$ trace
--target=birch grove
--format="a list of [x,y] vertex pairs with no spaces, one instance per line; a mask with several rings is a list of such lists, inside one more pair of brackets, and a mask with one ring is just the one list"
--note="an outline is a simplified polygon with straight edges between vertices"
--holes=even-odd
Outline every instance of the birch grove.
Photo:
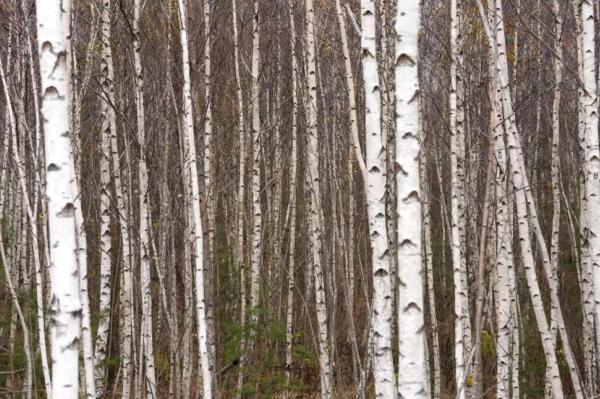
[[5,287],[0,296],[0,396],[34,398],[392,398],[593,398],[600,395],[599,355],[600,309],[600,177],[597,26],[600,9],[592,0],[405,0],[157,1],[5,0],[0,7],[0,275]]

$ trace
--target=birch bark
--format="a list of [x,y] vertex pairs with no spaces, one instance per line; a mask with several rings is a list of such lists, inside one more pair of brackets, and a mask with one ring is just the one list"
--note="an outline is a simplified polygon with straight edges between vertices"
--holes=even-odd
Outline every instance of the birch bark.
[[69,114],[71,99],[69,93],[70,72],[67,60],[70,49],[70,23],[71,1],[54,1],[36,2],[37,25],[41,82],[42,108],[47,177],[46,194],[48,205],[48,217],[50,248],[51,314],[52,367],[53,371],[52,396],[57,398],[74,399],[78,397],[78,342],[80,334],[81,306],[79,295],[79,280],[77,266],[73,184],[74,178],[74,164],[71,151],[71,138],[69,133]]
[[139,23],[141,10],[141,0],[134,0],[133,37],[134,62],[136,81],[136,90],[135,94],[137,123],[137,140],[140,147],[140,152],[138,162],[139,200],[140,219],[139,232],[140,241],[139,250],[141,283],[142,319],[142,335],[141,339],[144,357],[146,396],[150,399],[156,398],[156,379],[154,359],[151,280],[150,271],[150,255],[149,218],[148,205],[149,201],[148,188],[148,170],[146,162],[145,127],[144,86],[144,76],[141,57],[141,40]]
[[252,210],[251,264],[250,273],[250,330],[248,348],[242,360],[242,367],[246,366],[248,353],[254,349],[258,317],[257,307],[259,306],[261,261],[262,257],[262,212],[260,195],[261,183],[261,150],[262,142],[261,131],[259,66],[260,68],[260,6],[258,0],[254,0],[253,5],[252,46],[251,79],[252,113],[252,188],[251,192]]
[[366,197],[371,250],[373,293],[373,317],[372,321],[374,353],[373,364],[376,397],[385,398],[395,398],[397,389],[392,354],[392,294],[390,276],[390,259],[385,216],[386,166],[386,142],[382,139],[381,118],[381,89],[379,81],[379,70],[377,60],[375,0],[361,0],[361,35],[362,61],[365,100],[366,160]]
[[422,211],[419,169],[419,155],[421,150],[420,135],[418,61],[418,37],[420,29],[420,2],[417,0],[397,2],[396,8],[395,35],[395,82],[396,118],[396,145],[395,164],[397,193],[396,214],[398,219],[397,228],[398,252],[398,332],[399,337],[398,386],[399,396],[413,398],[428,397],[426,354],[426,339],[424,333],[424,310],[421,237],[422,231]]
[[[593,396],[597,391],[597,384],[595,383],[597,351],[595,342],[595,306],[592,265],[591,261],[590,246],[586,244],[588,231],[587,227],[588,203],[586,180],[586,163],[582,162],[579,175],[579,185],[580,191],[579,206],[580,224],[579,228],[581,247],[581,256],[580,275],[584,316],[583,334],[584,338],[584,353],[588,395]],[[578,84],[578,115],[579,153],[581,159],[585,159],[586,149],[586,125],[587,121],[586,96],[584,87]],[[582,2],[573,0],[572,4],[576,22],[577,44],[577,55],[578,77],[583,83],[585,78],[584,73],[583,25],[581,8]]]
[[204,231],[207,240],[206,247],[208,251],[206,255],[205,272],[205,280],[206,310],[209,346],[209,354],[211,363],[215,362],[214,355],[216,350],[214,339],[215,332],[214,303],[211,298],[214,294],[211,282],[211,274],[214,275],[215,271],[214,258],[215,200],[216,202],[215,194],[213,164],[213,121],[211,75],[211,48],[212,46],[210,34],[211,28],[211,8],[212,0],[203,0],[203,7],[204,29],[204,91],[206,106],[203,129],[204,129],[203,176],[205,192],[206,218],[206,224]]
[[321,397],[325,399],[332,397],[330,353],[329,349],[328,318],[323,265],[322,267],[323,241],[320,216],[321,212],[321,189],[319,177],[319,162],[318,111],[316,81],[315,36],[315,21],[313,0],[306,0],[306,46],[307,84],[308,95],[307,102],[307,141],[306,145],[307,161],[307,183],[310,194],[309,235],[309,245],[311,252],[312,276],[314,280],[315,300],[317,319],[317,344],[318,348],[321,390]]
[[459,399],[465,397],[465,386],[469,349],[467,341],[467,325],[469,318],[468,288],[466,284],[466,265],[464,257],[464,194],[463,187],[464,117],[462,97],[459,104],[459,94],[462,94],[462,86],[461,77],[462,71],[460,25],[460,0],[451,0],[451,22],[450,35],[451,57],[451,83],[449,103],[450,109],[449,121],[450,126],[451,190],[451,241],[454,288],[454,304],[455,322],[454,335],[455,371],[456,387]]
[[[104,99],[101,103],[101,111],[102,125],[101,129],[100,188],[100,279],[99,321],[96,336],[95,353],[95,381],[99,398],[103,394],[105,369],[103,364],[106,355],[110,321],[111,269],[112,240],[110,232],[110,184],[111,180],[110,163],[110,153],[111,121],[109,117],[109,103]],[[110,11],[111,7],[111,0],[105,0],[102,5],[100,42],[102,47],[100,86],[107,97],[113,88],[111,78],[109,74],[109,63],[112,63],[112,52],[110,47],[111,29]],[[128,358],[127,351],[123,351],[123,365],[125,366]],[[124,384],[128,379],[124,368]]]
[[296,50],[296,36],[295,13],[293,0],[288,0],[288,12],[290,27],[290,41],[292,72],[292,129],[291,134],[292,148],[290,168],[290,195],[289,202],[290,206],[289,225],[290,232],[289,241],[289,256],[287,297],[286,316],[286,341],[285,364],[285,371],[287,383],[290,383],[292,368],[293,322],[293,314],[295,279],[296,234],[296,203],[297,189],[296,185],[297,181],[297,134],[298,112],[298,60]]
[[430,322],[432,338],[433,372],[433,388],[431,398],[438,399],[441,397],[441,374],[439,337],[435,297],[433,269],[433,255],[431,239],[431,217],[429,201],[429,194],[427,163],[427,155],[424,150],[421,155],[420,177],[421,181],[423,221],[424,251],[426,270],[429,308]]
[[587,211],[585,219],[586,239],[584,243],[589,254],[589,260],[591,264],[593,283],[593,291],[596,315],[595,319],[596,341],[600,341],[600,280],[600,154],[598,134],[597,83],[595,77],[596,50],[595,45],[595,22],[592,2],[588,0],[583,0],[580,4],[582,27],[582,51],[583,55],[582,66],[583,83],[585,88],[583,102],[585,113],[585,133],[584,170],[585,188],[587,203]]
[[[552,219],[550,253],[550,262],[551,278],[558,287],[559,238],[561,203],[559,185],[560,171],[560,155],[558,151],[560,140],[560,108],[561,94],[562,72],[562,22],[560,12],[561,8],[558,1],[554,0],[552,4],[552,10],[554,21],[554,47],[555,57],[553,57],[553,68],[555,77],[553,103],[552,104],[552,132],[551,167],[552,201],[553,204]],[[557,325],[556,324],[557,314],[557,309],[553,307],[551,311],[551,332],[556,346]],[[547,386],[552,386],[547,381]]]
[[491,123],[494,133],[494,156],[496,164],[495,188],[496,204],[496,262],[497,284],[496,306],[497,342],[497,377],[496,394],[499,399],[510,398],[510,387],[511,355],[510,340],[512,333],[513,316],[511,306],[512,297],[511,292],[513,288],[509,279],[509,269],[513,265],[512,250],[512,242],[509,232],[509,226],[512,222],[509,216],[509,203],[507,187],[507,164],[504,140],[504,131],[501,123],[502,117],[499,92],[495,89],[495,85],[491,85],[492,101]]
[[188,45],[187,15],[186,0],[178,0],[178,7],[182,56],[183,88],[183,104],[184,134],[185,164],[188,176],[187,181],[190,207],[189,211],[190,215],[192,240],[194,249],[193,258],[196,298],[197,335],[203,387],[203,394],[205,398],[212,398],[213,392],[214,366],[210,360],[208,337],[206,302],[204,284],[203,247],[201,216],[199,200],[199,183],[197,167],[197,156],[194,132],[194,121],[193,117],[190,72],[190,63]]
[[[245,202],[246,188],[245,182],[246,164],[246,136],[244,110],[244,104],[241,75],[240,70],[240,55],[238,25],[237,4],[237,0],[232,0],[232,15],[235,69],[236,83],[236,91],[238,103],[238,124],[239,146],[239,178],[237,200],[237,240],[236,253],[240,276],[240,325],[244,331],[246,324],[246,271],[244,253]],[[237,396],[241,395],[244,372],[243,367],[240,367],[237,386]],[[246,338],[243,333],[240,340],[240,352],[243,354],[246,350]]]

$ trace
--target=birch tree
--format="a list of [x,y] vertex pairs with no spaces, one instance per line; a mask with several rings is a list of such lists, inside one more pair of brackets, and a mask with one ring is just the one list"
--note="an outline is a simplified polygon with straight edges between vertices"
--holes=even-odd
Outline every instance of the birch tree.
[[39,60],[41,80],[42,111],[47,174],[46,195],[48,203],[48,217],[50,248],[51,314],[52,320],[50,330],[52,346],[52,396],[68,399],[78,397],[78,343],[80,332],[81,308],[76,253],[76,238],[74,214],[74,164],[71,151],[71,141],[69,133],[69,116],[70,102],[69,89],[70,75],[67,55],[70,50],[70,18],[71,2],[47,1],[36,3],[36,13],[39,19],[37,24]]
[[[512,242],[509,229],[512,222],[509,210],[510,197],[508,197],[507,182],[507,160],[504,139],[504,131],[501,122],[502,115],[499,94],[492,83],[490,87],[492,105],[491,120],[490,125],[494,132],[493,139],[494,157],[496,164],[496,174],[494,183],[496,200],[496,264],[497,294],[495,299],[496,303],[496,321],[498,334],[497,349],[497,388],[496,393],[498,398],[510,398],[510,373],[511,353],[510,340],[515,316],[512,312],[511,302],[512,298],[511,292],[513,288],[508,274],[513,265],[512,250]],[[493,73],[493,62],[490,69]]]
[[[96,335],[95,350],[95,380],[98,396],[102,396],[104,389],[104,369],[103,364],[106,354],[110,320],[111,268],[112,238],[110,232],[110,204],[111,200],[110,189],[111,174],[110,167],[110,137],[114,120],[109,119],[109,110],[110,104],[105,100],[101,105],[102,120],[100,170],[100,246],[101,250],[100,263],[100,273],[101,277],[100,288],[100,302],[99,306],[100,318]],[[110,45],[111,31],[111,1],[107,0],[102,3],[101,30],[100,38],[102,46],[102,54],[101,63],[102,67],[101,86],[108,96],[113,89],[109,70],[112,70],[112,53]],[[130,357],[127,351],[123,351],[125,368]],[[127,384],[129,371],[124,368],[124,388]]]
[[398,269],[398,328],[399,350],[398,373],[398,392],[400,397],[429,397],[427,384],[426,345],[424,330],[424,310],[421,235],[422,231],[421,208],[421,193],[419,169],[419,155],[421,150],[419,109],[418,48],[418,39],[420,27],[420,2],[416,1],[398,2],[396,7],[395,34],[395,92],[396,146],[395,163],[397,194],[396,213],[397,217]]
[[140,0],[134,0],[133,38],[134,62],[136,81],[136,90],[135,94],[137,122],[137,140],[140,146],[140,152],[138,164],[139,196],[140,221],[139,230],[140,243],[139,250],[142,298],[142,317],[141,340],[144,353],[145,380],[147,398],[156,398],[156,379],[154,361],[152,306],[150,271],[149,213],[148,208],[149,197],[148,192],[148,174],[146,162],[145,130],[144,83],[144,76],[142,66],[140,32],[139,24],[141,9]]
[[582,51],[583,55],[582,70],[584,89],[583,105],[585,112],[585,131],[584,172],[587,212],[584,216],[585,236],[584,244],[589,252],[593,276],[593,289],[595,302],[596,316],[595,320],[596,340],[600,339],[600,296],[600,232],[595,231],[600,224],[600,150],[598,146],[598,137],[597,84],[595,77],[595,64],[596,54],[594,36],[595,38],[595,25],[593,5],[590,1],[584,0],[580,4],[582,27]]
[[296,35],[295,12],[293,0],[288,0],[288,13],[290,28],[290,41],[292,72],[292,120],[291,133],[292,137],[290,173],[289,227],[290,231],[289,240],[289,251],[288,255],[289,261],[287,281],[288,281],[287,293],[286,316],[286,335],[285,366],[286,380],[289,385],[291,379],[292,365],[293,326],[294,318],[293,316],[295,280],[296,229],[297,207],[296,209],[297,189],[297,156],[298,150],[297,146],[298,114],[298,59],[296,51]]
[[[238,204],[237,223],[237,244],[236,253],[240,276],[240,324],[243,330],[246,325],[246,271],[244,253],[245,201],[246,179],[245,181],[246,165],[246,132],[244,112],[244,103],[241,74],[240,69],[240,53],[238,33],[238,24],[237,1],[232,0],[232,16],[235,68],[236,82],[236,91],[238,103],[239,159],[239,176],[237,200]],[[241,391],[243,386],[244,376],[243,367],[240,367],[237,387],[238,395],[241,395]],[[243,353],[246,349],[246,343],[245,336],[242,335],[240,342],[240,351]]]
[[189,204],[189,219],[191,223],[193,250],[194,280],[196,300],[197,333],[202,382],[202,390],[204,397],[211,398],[213,394],[214,366],[210,361],[208,333],[206,314],[206,301],[205,297],[202,234],[202,229],[199,199],[199,185],[197,165],[196,147],[194,135],[194,119],[193,115],[190,74],[190,65],[188,45],[187,16],[186,0],[178,0],[178,9],[182,57],[183,89],[183,138],[185,153],[186,183],[188,188]]
[[465,398],[465,382],[467,375],[468,354],[470,349],[468,340],[469,308],[468,289],[466,285],[466,268],[464,248],[465,215],[464,210],[464,190],[463,183],[464,171],[463,167],[464,159],[464,115],[462,94],[462,57],[461,50],[462,42],[460,29],[461,9],[461,0],[452,0],[451,7],[450,49],[451,53],[451,82],[449,103],[450,109],[449,123],[450,127],[451,189],[451,238],[454,290],[454,303],[455,323],[454,336],[455,358],[455,374],[458,397]]
[[[583,161],[579,173],[579,189],[580,193],[579,200],[581,250],[580,259],[580,275],[584,316],[583,334],[584,338],[584,355],[588,394],[593,395],[597,388],[594,376],[597,368],[594,360],[598,357],[595,342],[595,309],[593,269],[589,244],[587,224],[589,220],[588,215],[589,211],[587,189],[587,163]],[[586,56],[584,52],[583,2],[572,2],[576,25],[577,55],[577,73],[581,82],[585,82],[584,60]],[[589,100],[584,84],[578,86],[578,135],[580,156],[585,159],[587,148],[586,130],[589,108],[585,107]],[[590,11],[589,7],[586,11],[588,19]],[[593,122],[594,116],[590,114]]]
[[[552,4],[552,10],[554,21],[554,47],[555,57],[553,60],[553,67],[555,79],[554,93],[552,107],[552,148],[551,153],[552,161],[551,166],[552,200],[553,206],[550,251],[550,261],[551,277],[558,286],[559,239],[560,218],[561,208],[560,210],[561,201],[559,187],[559,181],[560,177],[559,172],[560,159],[558,151],[560,136],[560,110],[561,94],[562,72],[562,20],[560,4],[555,0]],[[553,308],[551,318],[551,333],[556,343],[557,328],[556,323],[557,316],[555,307]],[[550,379],[547,378],[547,387],[551,388]]]
[[262,258],[262,214],[260,194],[261,190],[261,145],[262,147],[260,104],[260,20],[260,5],[258,0],[253,1],[252,27],[251,95],[252,119],[251,123],[252,137],[252,184],[251,195],[252,223],[250,264],[250,324],[248,348],[243,355],[241,363],[243,369],[246,365],[248,353],[254,350],[258,320],[258,309],[260,298],[260,278]]
[[307,181],[310,199],[309,222],[309,245],[311,254],[312,270],[313,275],[307,277],[313,279],[314,283],[316,312],[317,316],[317,341],[321,390],[321,397],[325,399],[332,396],[330,355],[329,350],[327,301],[326,301],[324,273],[322,262],[323,247],[321,224],[321,189],[319,177],[319,163],[318,110],[316,80],[315,37],[315,16],[313,0],[306,0],[306,58],[307,74],[306,79],[308,95],[306,106],[307,122],[307,137],[306,150],[308,167],[307,168]]
[[361,36],[362,62],[366,110],[365,116],[366,150],[366,194],[372,255],[373,291],[373,317],[372,321],[374,352],[373,367],[376,397],[395,398],[396,394],[395,378],[391,344],[392,308],[392,294],[390,276],[390,262],[385,215],[386,165],[386,142],[382,140],[381,123],[381,93],[379,81],[379,70],[376,57],[377,52],[376,39],[375,0],[362,0],[361,5]]

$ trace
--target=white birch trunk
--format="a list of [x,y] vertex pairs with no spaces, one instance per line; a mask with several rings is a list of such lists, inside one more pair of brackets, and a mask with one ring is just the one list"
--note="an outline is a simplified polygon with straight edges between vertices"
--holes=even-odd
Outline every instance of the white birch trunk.
[[[107,343],[110,323],[111,263],[112,241],[110,231],[110,183],[111,179],[110,166],[110,143],[111,127],[108,113],[110,104],[105,100],[101,102],[102,127],[101,134],[100,179],[101,184],[100,191],[100,285],[99,320],[96,338],[95,353],[95,374],[97,394],[100,398],[103,394],[105,369],[103,365],[107,350]],[[101,67],[102,71],[100,84],[103,91],[107,94],[112,90],[112,81],[109,81],[108,70],[108,64],[111,63],[112,53],[110,47],[111,27],[110,14],[111,0],[104,0],[101,21],[102,21],[100,39],[102,47]],[[128,381],[125,374],[124,381]],[[124,356],[124,365],[127,360]]]
[[[88,277],[87,240],[81,206],[80,177],[80,171],[77,165],[76,159],[79,148],[78,138],[79,132],[75,128],[75,115],[70,112],[69,117],[70,128],[72,129],[72,145],[71,149],[74,165],[75,180],[73,181],[74,197],[73,203],[74,207],[76,227],[77,260],[78,264],[80,289],[80,299],[82,308],[81,331],[81,336],[83,355],[83,373],[85,384],[82,384],[82,388],[85,388],[85,398],[92,399],[96,397],[95,375],[95,358],[92,337],[88,282]],[[74,83],[71,81],[69,87],[72,103],[74,103],[76,96]],[[72,52],[73,47],[71,44],[69,55],[68,63],[74,67],[76,58]],[[37,169],[35,175],[36,180],[40,179]],[[35,79],[32,71],[32,81],[35,82]],[[34,100],[35,107],[37,110],[37,102]],[[43,228],[43,233],[45,233],[45,224]],[[71,76],[74,76],[71,70]]]
[[[514,318],[512,325],[511,348],[511,359],[512,363],[511,378],[512,397],[516,399],[520,398],[520,379],[519,375],[520,367],[520,339],[518,301],[519,301],[518,292],[516,285],[516,269],[513,268],[511,279],[512,279],[511,284],[513,295],[511,306],[512,317]],[[510,232],[510,238],[512,243],[513,232],[512,225],[512,219],[511,217]]]
[[332,394],[331,377],[331,370],[328,331],[328,319],[324,272],[322,264],[323,242],[320,216],[321,212],[321,204],[320,200],[321,190],[319,176],[319,160],[318,115],[318,110],[316,86],[315,23],[313,0],[306,0],[306,45],[307,85],[308,95],[306,112],[307,116],[307,142],[306,146],[307,160],[307,182],[310,195],[309,226],[309,246],[311,250],[312,276],[307,276],[314,279],[315,301],[317,318],[317,337],[321,390],[321,397],[325,399],[331,398]]
[[49,232],[51,299],[50,307],[52,316],[51,328],[53,383],[52,396],[57,398],[74,399],[78,397],[78,342],[80,334],[81,309],[76,251],[77,246],[76,241],[73,182],[75,178],[69,131],[69,114],[71,98],[69,92],[70,74],[67,55],[70,50],[70,23],[71,1],[36,2],[38,21],[37,25],[39,49],[43,123],[44,131],[47,179],[46,196],[48,203],[48,218]]
[[596,50],[595,45],[595,24],[592,1],[583,0],[581,6],[583,67],[583,81],[585,90],[583,100],[585,112],[585,136],[584,167],[585,189],[587,201],[587,211],[585,215],[585,220],[586,238],[583,242],[588,252],[592,270],[594,303],[596,315],[595,319],[596,341],[600,341],[600,210],[600,155],[598,133],[597,84],[595,77]]
[[206,104],[206,109],[204,119],[204,156],[203,161],[204,175],[206,190],[206,206],[208,218],[208,222],[207,231],[209,243],[208,247],[210,252],[208,258],[212,263],[214,232],[214,207],[212,165],[212,160],[213,156],[212,149],[213,124],[212,119],[212,102],[211,73],[211,49],[212,45],[210,36],[211,24],[211,18],[210,11],[212,0],[204,0],[203,5],[204,29],[204,44],[203,48],[204,56],[204,92]]
[[[552,9],[554,21],[554,49],[553,66],[555,78],[554,89],[554,94],[552,108],[552,136],[551,159],[551,170],[552,200],[553,206],[551,230],[550,261],[551,278],[555,286],[558,286],[559,237],[560,219],[560,206],[559,173],[560,156],[558,150],[560,135],[560,108],[562,73],[562,17],[560,14],[560,6],[557,0],[554,0]],[[556,327],[557,311],[556,307],[552,307],[550,315],[551,322],[550,325],[552,338],[556,347],[557,325]],[[546,377],[546,388],[547,392],[551,393],[551,389],[550,378]]]
[[[240,69],[240,57],[238,25],[237,4],[237,0],[232,0],[232,16],[236,85],[236,91],[238,103],[238,124],[239,146],[239,170],[237,202],[237,215],[236,260],[238,265],[240,276],[240,325],[243,331],[246,325],[246,271],[244,253],[245,202],[246,188],[245,182],[246,164],[246,136],[244,110],[244,103],[241,74]],[[239,369],[236,395],[240,396],[244,380],[244,371],[242,366]],[[243,333],[240,338],[240,353],[243,355],[246,349],[246,337]]]
[[243,355],[241,367],[245,368],[249,354],[254,349],[258,317],[257,307],[260,301],[260,278],[262,254],[262,212],[260,196],[261,186],[261,132],[259,66],[260,68],[260,24],[259,17],[260,13],[259,0],[254,0],[253,5],[251,83],[252,123],[251,121],[252,139],[252,187],[251,192],[252,228],[250,262],[250,324],[248,348]]
[[399,396],[408,398],[429,397],[426,358],[426,338],[424,332],[424,310],[421,237],[422,232],[421,193],[419,170],[420,136],[418,62],[418,37],[420,29],[420,3],[416,0],[398,2],[395,25],[395,83],[396,115],[396,149],[395,162],[397,193],[396,213],[397,217],[398,265],[398,331],[399,339],[398,388]]
[[[286,381],[289,385],[291,381],[292,365],[293,323],[293,314],[295,279],[296,234],[296,202],[297,190],[296,186],[297,180],[297,134],[298,112],[298,60],[296,50],[296,37],[295,14],[293,0],[288,0],[288,12],[290,27],[290,41],[292,72],[292,114],[291,139],[292,143],[290,169],[289,173],[290,183],[290,193],[289,202],[290,206],[289,225],[290,232],[289,241],[289,253],[288,257],[289,261],[287,282],[286,331],[285,370]],[[290,394],[286,391],[286,398]]]
[[496,200],[496,254],[497,293],[495,297],[496,305],[497,343],[496,347],[497,361],[497,377],[496,394],[498,399],[510,399],[511,347],[510,343],[512,332],[513,316],[511,306],[513,287],[509,278],[509,268],[512,268],[513,261],[512,252],[512,242],[509,231],[512,221],[509,216],[509,203],[507,187],[507,170],[506,153],[504,141],[504,132],[501,122],[502,115],[499,95],[495,85],[491,85],[493,101],[491,114],[492,120],[491,126],[494,130],[494,156],[496,164],[495,190]]
[[140,152],[138,164],[139,196],[140,221],[139,232],[140,241],[139,248],[142,306],[142,344],[144,356],[146,395],[149,399],[154,399],[156,395],[156,379],[154,361],[151,279],[150,275],[150,249],[148,205],[149,201],[148,188],[148,172],[146,163],[144,89],[144,77],[141,59],[141,48],[139,23],[141,10],[140,0],[134,0],[133,37],[134,62],[136,81],[136,90],[135,94],[137,123],[137,140],[140,147]]
[[191,221],[192,221],[191,231],[194,249],[193,258],[196,298],[197,335],[203,387],[202,391],[205,398],[212,398],[213,392],[213,365],[210,360],[207,322],[206,313],[206,302],[204,285],[203,244],[199,190],[199,183],[197,167],[197,155],[194,134],[194,121],[193,117],[190,74],[190,64],[188,44],[186,0],[179,0],[178,4],[183,71],[183,94],[184,144],[186,159],[186,168],[189,175],[187,182],[189,192]]
[[250,302],[253,313],[252,320],[253,325],[252,328],[256,330],[257,315],[255,311],[259,303],[260,278],[262,243],[262,214],[260,196],[260,189],[261,181],[260,177],[261,145],[260,93],[259,73],[260,61],[260,42],[259,1],[255,0],[253,12],[253,27],[252,62],[251,72],[252,78],[252,136],[253,140],[252,149],[253,158],[252,165],[252,198],[253,220],[251,260],[250,293]]
[[[593,275],[589,245],[585,245],[587,238],[587,230],[588,198],[586,191],[586,164],[582,162],[579,178],[580,200],[580,224],[579,228],[581,245],[580,266],[582,298],[584,314],[583,332],[584,340],[584,353],[588,395],[593,396],[597,391],[596,375],[597,369],[596,361],[597,357],[597,351],[595,341],[595,311],[593,279]],[[576,23],[577,43],[577,56],[578,76],[581,82],[585,82],[584,72],[583,25],[580,6],[582,2],[572,1]],[[578,112],[579,154],[584,160],[586,149],[586,124],[587,120],[586,109],[586,97],[584,88],[578,85]]]
[[[81,163],[77,160],[81,159],[80,127],[81,115],[81,98],[85,90],[78,91],[73,78],[69,87],[70,87],[73,104],[70,121],[72,129],[72,150],[75,167],[76,189],[74,204],[76,224],[78,253],[77,254],[80,282],[80,292],[82,308],[82,341],[84,354],[85,384],[87,398],[95,398],[98,394],[98,384],[96,362],[96,354],[93,347],[91,325],[91,320],[89,298],[88,275],[87,240],[81,202]],[[86,54],[86,63],[83,73],[82,86],[87,86],[90,79],[91,71],[90,61],[92,53],[91,49],[95,44],[97,35],[94,29],[91,34]],[[77,74],[76,58],[71,51],[71,64],[73,68],[72,75]],[[33,87],[37,93],[37,84],[35,79],[34,69],[32,63],[31,70]],[[38,110],[37,95],[34,99],[34,109]],[[43,157],[39,148],[35,150],[40,158]],[[28,50],[32,59],[32,50],[30,45]],[[36,110],[36,132],[38,123]],[[40,140],[35,139],[39,146]],[[92,8],[92,16],[95,13]],[[71,50],[74,47],[71,42]],[[46,230],[45,224],[42,229]],[[100,384],[104,381],[100,380]]]
[[426,152],[421,152],[421,157],[420,176],[421,182],[423,222],[424,250],[427,278],[428,297],[429,307],[430,323],[432,335],[433,375],[433,388],[431,397],[438,399],[441,397],[441,376],[439,336],[435,298],[433,268],[433,255],[431,239],[431,217],[429,201],[428,173],[427,168],[427,157]]
[[460,61],[461,56],[459,45],[461,47],[459,14],[460,0],[451,0],[451,22],[450,35],[451,57],[451,83],[449,103],[450,110],[449,121],[450,126],[451,190],[451,244],[453,269],[455,326],[454,331],[455,377],[456,381],[457,397],[461,399],[465,397],[465,386],[469,349],[466,339],[469,316],[468,289],[466,285],[466,264],[464,258],[464,193],[462,188],[463,166],[463,153],[461,149],[464,145],[464,114],[462,108],[462,102],[459,104],[459,86],[463,86],[460,78],[462,65]]
[[372,321],[374,353],[373,364],[376,398],[396,398],[396,383],[392,353],[392,294],[390,276],[390,259],[385,216],[386,166],[386,142],[382,139],[381,118],[381,87],[379,81],[379,70],[377,60],[375,0],[361,0],[361,19],[362,29],[361,36],[362,62],[365,98],[366,169],[367,173],[365,182],[368,220],[372,259],[373,299],[373,317]]
[[214,303],[210,296],[213,290],[211,287],[211,274],[214,274],[215,267],[214,262],[214,252],[215,206],[215,191],[213,177],[213,125],[211,75],[211,47],[212,45],[210,35],[211,26],[210,11],[212,0],[203,0],[203,7],[204,29],[204,91],[206,106],[203,129],[204,131],[203,172],[206,212],[206,225],[204,231],[207,241],[205,248],[209,251],[206,255],[205,274],[206,311],[209,345],[209,354],[211,363],[214,363],[215,350],[214,333],[215,329],[214,310]]

